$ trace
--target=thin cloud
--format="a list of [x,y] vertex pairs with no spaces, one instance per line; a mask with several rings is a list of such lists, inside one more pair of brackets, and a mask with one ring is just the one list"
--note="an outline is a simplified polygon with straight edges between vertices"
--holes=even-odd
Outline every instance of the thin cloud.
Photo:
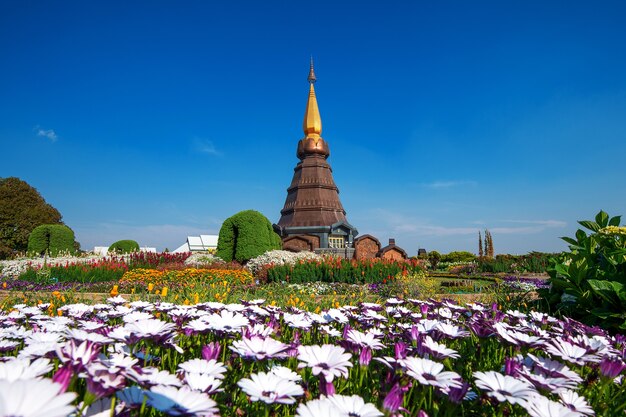
[[38,126],[34,128],[38,137],[44,137],[48,139],[52,142],[54,143],[58,140],[58,136],[56,133],[53,129],[43,129]]
[[462,186],[476,186],[478,182],[470,180],[453,180],[451,181],[433,181],[435,182],[420,184],[424,187],[434,189],[444,189]]
[[209,155],[218,156],[222,156],[222,152],[221,152],[216,148],[214,143],[210,139],[206,139],[194,138],[194,148],[197,152],[204,153]]
[[502,222],[509,223],[530,224],[547,227],[545,228],[557,227],[561,228],[567,226],[566,222],[558,220],[553,220],[502,220]]

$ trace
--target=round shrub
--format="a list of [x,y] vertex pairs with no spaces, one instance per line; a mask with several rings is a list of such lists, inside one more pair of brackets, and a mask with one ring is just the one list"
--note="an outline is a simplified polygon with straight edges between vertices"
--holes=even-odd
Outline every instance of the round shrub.
[[246,210],[238,213],[225,220],[219,232],[217,251],[217,256],[228,262],[234,260],[243,263],[268,251],[281,248],[281,239],[273,230],[271,223],[265,216],[257,211],[251,210]]
[[121,240],[114,243],[109,247],[108,251],[118,253],[124,253],[139,252],[139,245],[136,241],[132,240]]
[[28,252],[41,255],[47,253],[54,257],[60,253],[68,253],[73,254],[75,251],[75,236],[73,231],[68,227],[64,225],[54,224],[45,224],[36,227],[31,233],[28,240]]

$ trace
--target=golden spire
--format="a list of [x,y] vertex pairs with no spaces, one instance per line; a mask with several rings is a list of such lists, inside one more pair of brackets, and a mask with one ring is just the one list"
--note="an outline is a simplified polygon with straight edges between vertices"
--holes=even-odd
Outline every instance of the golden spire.
[[322,125],[314,88],[314,84],[316,80],[313,63],[313,59],[311,56],[310,69],[308,79],[310,85],[310,89],[304,117],[303,128],[306,137],[315,138],[319,138],[322,130]]

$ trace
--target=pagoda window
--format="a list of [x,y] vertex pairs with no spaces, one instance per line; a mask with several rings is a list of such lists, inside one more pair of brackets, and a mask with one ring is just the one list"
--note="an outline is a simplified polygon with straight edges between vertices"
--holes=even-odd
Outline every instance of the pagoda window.
[[344,237],[333,236],[329,236],[329,247],[332,248],[345,248],[345,241]]

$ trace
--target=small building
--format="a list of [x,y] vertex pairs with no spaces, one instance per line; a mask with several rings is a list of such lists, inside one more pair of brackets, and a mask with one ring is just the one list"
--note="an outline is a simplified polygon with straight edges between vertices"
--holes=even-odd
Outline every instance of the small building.
[[188,236],[186,242],[172,252],[173,253],[196,252],[201,252],[205,251],[214,250],[217,248],[218,239],[218,235],[202,235],[198,236]]
[[408,257],[406,251],[399,247],[395,243],[395,239],[391,238],[389,240],[389,244],[381,249],[378,253],[377,256],[383,259],[396,260],[400,261],[401,260],[406,260]]
[[381,249],[381,245],[379,240],[375,237],[369,234],[365,234],[358,237],[354,240],[355,258],[359,260],[364,259],[369,259],[376,258],[378,253]]
[[[95,246],[93,250],[93,253],[100,256],[107,256],[109,252],[108,253],[109,246]],[[141,252],[145,252],[156,253],[157,249],[153,247],[140,247],[139,250]]]

